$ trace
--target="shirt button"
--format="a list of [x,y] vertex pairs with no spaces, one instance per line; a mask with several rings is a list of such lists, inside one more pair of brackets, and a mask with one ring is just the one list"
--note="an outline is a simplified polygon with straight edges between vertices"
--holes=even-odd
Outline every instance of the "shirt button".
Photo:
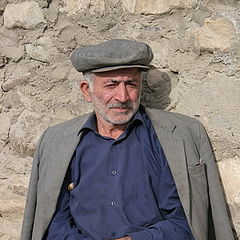
[[116,202],[115,201],[111,201],[110,205],[111,204],[113,206],[117,205],[116,204]]
[[112,175],[116,175],[117,173],[114,169],[112,172]]

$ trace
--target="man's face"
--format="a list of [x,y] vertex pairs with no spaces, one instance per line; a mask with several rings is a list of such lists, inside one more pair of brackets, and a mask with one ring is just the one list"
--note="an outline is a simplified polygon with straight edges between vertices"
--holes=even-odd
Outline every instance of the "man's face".
[[128,69],[123,69],[106,72],[99,73],[95,73],[95,77],[93,81],[93,88],[90,92],[91,101],[93,105],[97,118],[105,122],[105,121],[114,125],[121,124],[125,124],[129,122],[132,117],[138,109],[140,103],[141,81],[141,75],[140,71],[136,68],[130,68]]

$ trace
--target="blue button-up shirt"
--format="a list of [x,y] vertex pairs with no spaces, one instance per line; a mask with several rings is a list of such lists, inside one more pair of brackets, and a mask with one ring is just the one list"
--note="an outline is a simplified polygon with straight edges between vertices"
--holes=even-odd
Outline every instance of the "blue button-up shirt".
[[[81,130],[83,136],[75,152],[59,198],[57,209],[47,233],[47,240],[107,240],[122,237],[128,235],[134,240],[194,240],[185,216],[169,166],[150,120],[144,110],[140,108],[133,120],[118,139],[101,136],[96,130],[96,123],[95,114],[91,115]],[[70,182],[74,183],[75,188],[69,192],[66,187]]]

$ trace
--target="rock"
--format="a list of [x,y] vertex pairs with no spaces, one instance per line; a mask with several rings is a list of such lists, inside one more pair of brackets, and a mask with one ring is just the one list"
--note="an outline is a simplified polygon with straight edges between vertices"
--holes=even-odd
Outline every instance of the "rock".
[[[239,189],[240,183],[240,158],[239,156],[235,156],[234,158],[222,160],[223,161],[218,162],[219,169],[224,187],[224,188],[228,201],[230,201],[232,200],[240,194],[240,187]],[[240,211],[239,213],[239,218],[240,216]]]
[[28,81],[28,77],[30,76],[30,74],[25,76],[9,79],[2,84],[2,87],[3,91],[7,92],[11,90],[17,86],[21,85],[26,82]]
[[1,0],[0,3],[0,12],[2,13],[3,12],[5,8],[8,3],[8,0]]
[[121,1],[123,5],[130,13],[134,13],[136,12],[136,8],[137,0],[121,0]]
[[56,22],[58,18],[59,6],[59,1],[57,0],[52,0],[47,10],[45,15],[48,20],[52,22]]
[[188,1],[180,0],[171,0],[167,1],[163,0],[133,0],[135,1],[129,0],[121,0],[123,5],[130,13],[144,13],[157,14],[170,12],[172,10],[176,9],[195,8],[197,7],[197,2],[194,0],[186,0]]
[[237,232],[240,233],[240,187],[239,189],[240,181],[240,160],[239,156],[235,156],[234,158],[230,159],[226,159],[218,163],[224,188],[231,213],[232,221],[233,219],[234,226]]
[[65,6],[59,10],[62,12],[66,12],[69,15],[74,15],[80,12],[87,10],[91,13],[93,14],[98,13],[103,13],[105,9],[105,1],[103,0],[63,0]]
[[50,3],[53,1],[51,0],[36,0],[36,1],[39,5],[41,8],[48,8]]
[[57,109],[54,113],[49,113],[39,114],[35,112],[32,112],[28,110],[24,110],[18,118],[16,123],[12,125],[10,130],[9,137],[10,142],[9,143],[14,152],[19,154],[22,156],[32,156],[35,149],[38,141],[40,137],[44,130],[50,126],[54,125],[59,123],[70,119],[74,117],[69,111],[61,109]]
[[[4,81],[4,70],[2,69],[0,69],[0,87]],[[1,97],[1,96],[0,95],[0,97]],[[0,113],[1,113],[1,112],[0,111]]]
[[66,64],[58,64],[60,65],[56,65],[51,73],[52,79],[54,79],[50,82],[58,82],[66,79],[68,73],[69,73],[71,66]]
[[51,119],[51,122],[50,120],[49,125],[53,125],[58,124],[64,121],[72,119],[77,116],[74,115],[70,112],[64,109],[57,109],[54,113],[54,114],[49,115]]
[[[187,82],[181,82],[172,90],[171,94],[178,92],[178,98],[181,100],[176,104],[175,111],[194,117],[195,115],[199,115],[204,124],[207,128],[210,135],[217,159],[219,162],[221,159],[233,157],[236,154],[240,154],[240,148],[239,144],[240,134],[239,117],[238,119],[240,97],[239,93],[240,85],[240,81],[236,77],[226,78],[225,74],[214,73],[208,75],[204,80],[192,82],[190,86],[187,86]],[[233,109],[234,114],[229,114],[229,109]]]
[[26,44],[26,51],[28,56],[33,59],[43,62],[49,62],[55,57],[57,53],[57,49],[55,47],[53,43],[49,37],[48,37],[45,36],[38,39],[35,44]]
[[2,29],[1,31],[0,29],[0,52],[3,57],[11,59],[14,61],[19,61],[22,57],[24,54],[24,47],[20,45],[19,44],[19,36],[13,31],[12,31],[6,29]]
[[3,49],[3,53],[5,57],[9,58],[14,61],[17,62],[23,57],[25,52],[24,50],[24,46],[21,46],[17,47],[6,47]]
[[169,105],[170,101],[169,94],[171,90],[171,80],[167,72],[160,72],[159,70],[155,69],[151,69],[147,75],[146,84],[143,84],[143,87],[142,102],[144,106],[161,109],[164,109]]
[[194,32],[195,38],[195,43],[200,49],[212,51],[223,51],[228,50],[236,44],[238,43],[238,39],[235,27],[234,27],[233,23],[226,19],[222,18],[206,18],[203,26],[199,28]]
[[[0,47],[3,48],[1,47],[8,46],[13,46],[18,44],[19,42],[19,37],[17,33],[12,30],[10,30],[2,28],[0,31]],[[0,49],[0,51],[1,50],[3,49]]]
[[8,62],[7,58],[4,56],[0,56],[0,67],[4,67]]
[[4,176],[2,170],[8,169],[8,175],[4,175],[7,177],[0,178],[0,194],[1,208],[0,213],[1,211],[0,224],[0,240],[15,240],[20,239],[20,234],[24,207],[25,203],[25,197],[24,188],[26,189],[28,181],[28,176],[16,172],[8,165],[15,162],[15,166],[24,165],[24,159],[16,158],[17,157],[12,155],[8,155],[7,156],[5,152],[5,157],[0,154],[0,163],[3,163],[3,166],[0,166],[1,170],[1,176]]
[[11,90],[17,86],[21,85],[26,82],[28,81],[30,74],[28,67],[24,62],[20,62],[22,63],[14,64],[9,64],[7,68],[5,70],[5,80],[2,84],[2,89],[6,92],[10,91]]
[[10,92],[4,94],[5,96],[4,100],[2,104],[2,112],[8,114],[10,114],[9,118],[11,119],[11,126],[14,124],[17,118],[21,113],[23,110],[23,105],[20,98],[19,94],[14,91],[10,91]]
[[43,131],[46,127],[43,123],[42,118],[43,117],[33,112],[27,111],[29,110],[24,110],[18,119],[16,123],[11,128],[9,137],[10,139],[10,145],[13,150],[14,148],[14,152],[18,153],[21,155],[28,156],[32,156],[37,143],[40,136]]
[[11,125],[10,120],[10,115],[8,114],[1,113],[0,124],[1,128],[0,129],[0,142],[4,143],[4,144],[8,143],[9,139],[9,133]]
[[235,9],[239,7],[239,1],[237,0],[206,0],[202,2],[203,5],[209,7],[216,9],[220,10],[219,9],[219,8],[223,10],[229,10],[229,8],[235,8]]
[[31,29],[35,27],[41,23],[45,23],[43,13],[37,2],[33,1],[25,1],[27,2],[23,2],[15,4],[9,4],[7,5],[3,14],[4,18],[4,27],[8,28],[12,28],[17,27],[27,29]]
[[[157,67],[161,67],[166,68],[168,67],[167,62],[168,57],[170,54],[170,44],[168,40],[163,38],[161,41],[153,41],[149,42],[149,44],[152,49],[154,53],[154,61],[153,65]],[[163,46],[165,47],[162,47]]]

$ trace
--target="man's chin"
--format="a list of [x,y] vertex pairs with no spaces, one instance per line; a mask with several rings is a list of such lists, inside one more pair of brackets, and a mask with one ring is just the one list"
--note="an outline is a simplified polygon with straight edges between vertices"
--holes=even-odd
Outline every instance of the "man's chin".
[[127,124],[131,119],[133,115],[134,114],[128,114],[126,115],[125,113],[123,117],[123,114],[121,116],[109,117],[105,117],[105,121],[106,120],[110,123],[116,125]]

